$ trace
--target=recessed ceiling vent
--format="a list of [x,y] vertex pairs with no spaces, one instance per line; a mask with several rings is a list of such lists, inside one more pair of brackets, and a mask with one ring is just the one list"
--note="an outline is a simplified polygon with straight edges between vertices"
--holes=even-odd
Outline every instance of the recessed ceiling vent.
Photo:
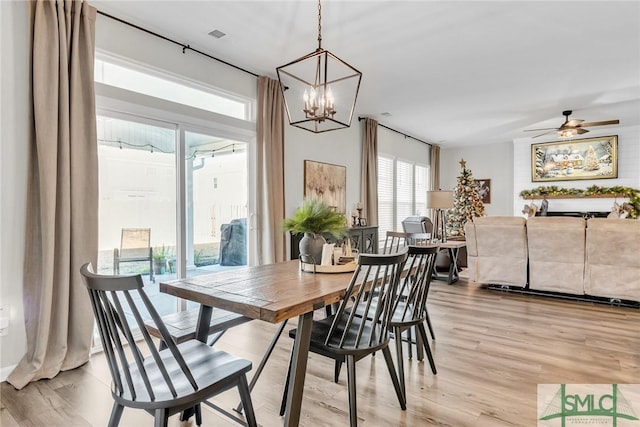
[[225,36],[227,34],[217,29],[214,30],[208,33],[211,36],[219,39]]
[[392,115],[390,112],[383,112],[379,115],[383,116],[388,117]]

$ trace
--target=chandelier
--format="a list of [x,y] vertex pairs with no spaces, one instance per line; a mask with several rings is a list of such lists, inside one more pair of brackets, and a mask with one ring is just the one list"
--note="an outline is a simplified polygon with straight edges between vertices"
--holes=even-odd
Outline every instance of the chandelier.
[[318,0],[318,48],[314,51],[282,66],[276,68],[280,85],[283,95],[288,118],[291,125],[316,133],[350,127],[361,79],[362,73],[330,52],[321,47],[321,4]]

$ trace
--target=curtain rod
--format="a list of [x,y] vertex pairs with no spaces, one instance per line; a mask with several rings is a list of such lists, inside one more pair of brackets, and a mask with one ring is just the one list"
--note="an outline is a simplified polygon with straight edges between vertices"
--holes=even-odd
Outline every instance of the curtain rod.
[[129,26],[141,31],[182,47],[183,55],[187,49],[219,62],[256,77],[259,77],[259,75],[240,67],[218,58],[179,42],[162,35],[129,22],[122,19],[106,13],[99,10],[97,10],[97,13],[104,16]]
[[[431,147],[433,144],[420,139],[404,133],[395,129],[389,127],[378,122],[377,121],[377,125],[384,128],[402,135],[406,138],[410,138],[427,145]],[[358,117],[358,121],[362,121],[363,120],[367,118],[365,117]]]

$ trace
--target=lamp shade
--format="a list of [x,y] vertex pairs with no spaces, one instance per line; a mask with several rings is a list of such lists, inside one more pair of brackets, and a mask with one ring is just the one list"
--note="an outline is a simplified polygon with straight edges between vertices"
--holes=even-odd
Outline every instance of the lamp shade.
[[453,208],[453,191],[443,191],[440,190],[436,191],[427,191],[426,207],[432,209],[448,209]]

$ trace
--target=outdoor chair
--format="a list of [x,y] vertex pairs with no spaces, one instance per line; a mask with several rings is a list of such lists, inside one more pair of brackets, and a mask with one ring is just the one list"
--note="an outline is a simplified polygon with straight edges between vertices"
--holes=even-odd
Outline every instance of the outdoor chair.
[[[81,266],[81,273],[89,294],[104,351],[112,378],[112,395],[114,403],[109,422],[109,427],[118,426],[124,407],[143,409],[155,416],[154,426],[167,426],[169,416],[184,411],[196,411],[196,424],[201,425],[200,403],[226,390],[237,387],[245,410],[246,423],[250,426],[257,426],[246,377],[252,362],[215,349],[197,340],[190,340],[176,345],[171,338],[169,332],[143,289],[143,282],[140,275],[124,276],[105,276],[93,274],[90,263]],[[142,314],[135,302],[136,298],[153,320],[167,347],[163,350],[158,350],[145,326]],[[137,327],[142,338],[134,339],[133,330]]]
[[121,231],[121,239],[120,248],[114,248],[113,267],[113,271],[115,275],[120,275],[120,263],[131,262],[149,262],[149,277],[150,281],[154,282],[153,267],[153,257],[150,236],[151,229],[147,228],[123,228]]
[[[388,345],[390,338],[389,332],[399,283],[407,257],[407,249],[402,249],[395,254],[360,254],[357,267],[344,294],[336,314],[321,320],[313,321],[312,325],[309,351],[331,358],[338,362],[346,362],[350,421],[352,427],[357,425],[356,383],[356,362],[377,351],[382,351],[401,409],[406,410],[406,400],[400,384]],[[281,407],[281,416],[284,412],[292,361],[291,359]],[[290,337],[295,338],[297,330],[293,329],[289,332]],[[378,304],[372,304],[372,295],[377,295]]]

